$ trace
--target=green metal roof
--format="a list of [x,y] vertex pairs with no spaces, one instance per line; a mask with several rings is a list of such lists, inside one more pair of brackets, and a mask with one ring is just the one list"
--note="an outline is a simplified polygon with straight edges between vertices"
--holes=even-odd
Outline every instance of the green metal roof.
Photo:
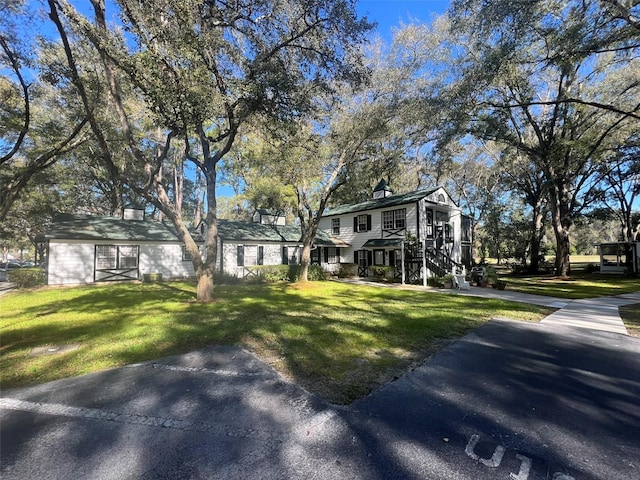
[[314,241],[315,245],[324,246],[347,247],[351,245],[348,243],[321,230],[318,230]]
[[286,225],[275,225],[244,221],[237,221],[218,219],[218,232],[221,239],[226,240],[289,242],[301,242],[301,232],[299,227]]
[[[172,224],[150,220],[139,221],[103,216],[72,214],[60,214],[55,216],[51,227],[44,237],[46,239],[69,240],[92,240],[137,241],[181,242],[176,230]],[[274,242],[302,243],[300,227],[294,226],[268,225],[253,222],[225,220],[221,219],[218,222],[218,232],[223,241]],[[344,242],[319,230],[315,244],[335,246],[347,246]],[[203,238],[198,232],[191,232],[197,242],[202,242]]]
[[[90,240],[140,241],[180,242],[179,236],[172,224],[150,220],[124,220],[118,217],[72,214],[59,214],[54,217],[52,225],[48,232],[44,235],[44,239]],[[196,240],[200,240],[198,235]]]
[[[218,219],[218,232],[223,241],[287,242],[292,243],[302,243],[302,234],[299,226],[261,224],[256,222],[236,221]],[[349,246],[345,242],[324,232],[319,230],[314,241],[315,245],[336,246]]]
[[416,202],[440,189],[442,187],[437,186],[431,188],[414,191],[404,194],[400,194],[378,199],[374,199],[352,205],[339,206],[324,213],[324,217],[364,211],[382,208],[386,208]]

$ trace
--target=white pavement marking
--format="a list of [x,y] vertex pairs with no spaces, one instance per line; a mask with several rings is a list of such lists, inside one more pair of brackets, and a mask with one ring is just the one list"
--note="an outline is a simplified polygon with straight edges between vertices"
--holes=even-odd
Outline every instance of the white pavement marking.
[[221,424],[210,424],[202,422],[196,422],[153,416],[134,414],[124,414],[107,410],[79,407],[73,407],[60,404],[33,402],[8,398],[0,398],[0,408],[39,414],[115,422],[125,424],[203,432],[221,436],[251,438],[273,439],[282,437],[282,432],[269,431],[246,428],[239,428]]
[[520,454],[516,454],[516,458],[521,461],[521,465],[519,471],[517,475],[512,472],[510,474],[510,478],[514,480],[527,480],[531,469],[532,462],[530,458]]
[[172,371],[200,373],[205,373],[214,375],[227,376],[250,377],[260,377],[273,376],[272,374],[263,372],[241,372],[230,370],[212,369],[200,367],[190,367],[169,365],[156,363],[150,364],[141,363],[137,364],[129,365],[129,367],[144,367],[151,366],[155,369],[160,369]]
[[[476,446],[481,436],[477,434],[472,434],[465,448],[465,453],[474,460],[490,468],[498,468],[502,461],[503,457],[507,451],[506,447],[498,444],[490,458],[481,458],[475,451]],[[517,474],[510,472],[508,477],[512,480],[528,480],[532,468],[533,460],[526,456],[516,452],[515,456],[520,462],[520,467]],[[553,480],[576,480],[572,476],[556,471],[553,475]]]
[[474,451],[476,445],[480,437],[479,435],[475,434],[471,436],[471,437],[465,449],[465,453],[471,458],[481,463],[486,466],[490,467],[495,468],[499,467],[505,452],[505,447],[499,445],[496,447],[492,456],[490,459],[480,458]]

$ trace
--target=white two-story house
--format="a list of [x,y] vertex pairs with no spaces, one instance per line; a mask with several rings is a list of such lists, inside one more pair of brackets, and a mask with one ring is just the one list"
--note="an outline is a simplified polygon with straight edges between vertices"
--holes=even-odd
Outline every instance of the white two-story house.
[[422,277],[422,271],[426,268],[426,276],[449,274],[454,268],[460,270],[471,265],[471,228],[470,219],[464,215],[443,187],[426,188],[395,196],[384,180],[374,189],[371,200],[352,205],[343,205],[327,211],[320,220],[319,231],[338,239],[349,246],[340,248],[324,247],[316,254],[321,263],[325,263],[320,256],[324,248],[329,249],[324,258],[339,256],[339,263],[354,263],[358,265],[358,275],[371,276],[371,266],[396,266],[396,277],[400,278],[401,271],[405,273],[407,280],[415,280]]

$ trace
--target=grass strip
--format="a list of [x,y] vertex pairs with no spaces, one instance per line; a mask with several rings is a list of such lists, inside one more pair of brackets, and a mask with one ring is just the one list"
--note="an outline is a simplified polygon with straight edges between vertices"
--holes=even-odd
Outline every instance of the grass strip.
[[629,334],[636,337],[640,337],[640,304],[633,304],[619,307],[620,315],[625,325]]
[[521,276],[513,275],[502,277],[507,283],[507,289],[525,293],[571,299],[579,299],[618,295],[640,291],[640,277],[625,277],[618,275],[611,275],[596,273],[575,272],[570,278],[555,277],[551,275],[535,276]]

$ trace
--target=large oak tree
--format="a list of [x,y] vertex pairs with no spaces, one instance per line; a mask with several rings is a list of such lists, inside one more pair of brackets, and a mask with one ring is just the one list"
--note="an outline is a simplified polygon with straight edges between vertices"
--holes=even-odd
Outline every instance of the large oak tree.
[[526,157],[531,166],[543,176],[556,242],[556,275],[569,274],[570,231],[574,218],[598,200],[601,166],[610,150],[623,141],[636,126],[640,115],[640,63],[638,59],[638,32],[628,21],[614,16],[597,1],[528,0],[524,1],[498,0],[490,3],[479,0],[455,0],[452,9],[451,41],[459,47],[453,62],[457,75],[446,96],[455,115],[452,121],[462,133],[501,143]]
[[[230,2],[211,0],[162,0],[151,2],[120,0],[116,2],[121,25],[108,25],[104,0],[91,0],[95,17],[89,20],[66,0],[50,0],[52,19],[62,12],[75,33],[91,41],[101,56],[113,110],[120,122],[120,133],[128,146],[130,162],[124,173],[125,179],[136,178],[140,170],[146,173],[146,182],[130,182],[130,188],[156,205],[175,226],[193,260],[198,283],[196,296],[200,302],[214,300],[214,275],[217,253],[217,221],[216,198],[217,168],[239,138],[244,127],[249,124],[288,121],[309,113],[312,106],[309,99],[326,90],[334,79],[357,83],[361,78],[357,51],[370,24],[356,17],[352,0],[242,0]],[[185,146],[184,156],[199,169],[206,183],[206,225],[205,252],[201,255],[191,232],[165,187],[163,167],[172,143],[179,138]],[[145,101],[148,115],[158,128],[153,136],[139,126],[123,95],[128,86]],[[101,136],[100,125],[92,125],[96,137]],[[70,64],[78,61],[70,56]]]

